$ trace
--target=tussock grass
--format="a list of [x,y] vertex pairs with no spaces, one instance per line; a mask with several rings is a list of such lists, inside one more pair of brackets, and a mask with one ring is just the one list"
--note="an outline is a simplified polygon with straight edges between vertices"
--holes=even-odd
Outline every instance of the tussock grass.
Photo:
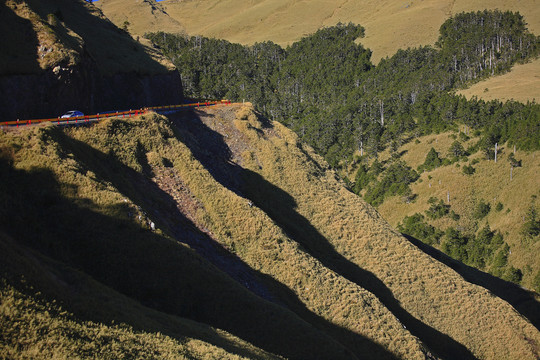
[[[244,260],[248,265],[273,278],[288,288],[307,309],[329,322],[361,336],[354,336],[328,326],[322,327],[349,347],[359,356],[376,357],[389,357],[385,352],[370,344],[370,340],[397,356],[407,358],[423,358],[421,345],[374,296],[362,288],[323,266],[321,262],[309,255],[259,206],[250,206],[250,197],[240,196],[218,182],[208,169],[194,157],[193,152],[203,152],[208,143],[202,143],[200,148],[185,148],[180,157],[175,158],[174,165],[193,194],[203,205],[203,209],[194,214],[201,226],[210,230],[216,239]],[[239,139],[247,140],[245,147],[232,156],[241,158],[243,164],[257,162],[257,158],[248,156],[247,148],[256,148],[259,142],[266,144],[260,122],[250,108],[240,109],[238,116],[209,110],[210,117],[202,119],[212,131],[218,131],[230,141],[229,145],[234,149]],[[258,175],[250,171],[232,175],[241,175],[248,184],[242,191],[251,192],[263,191],[262,186],[270,186]],[[267,194],[263,195],[288,196],[285,194]],[[194,134],[186,132],[184,136],[189,137]],[[297,304],[293,308],[299,310]],[[287,130],[286,136],[291,136]]]
[[[521,317],[505,302],[492,296],[484,289],[467,283],[457,274],[418,250],[398,234],[370,207],[353,194],[347,191],[319,157],[298,141],[297,136],[279,124],[272,124],[273,135],[248,117],[248,121],[241,130],[250,136],[253,149],[243,154],[244,166],[251,171],[259,173],[264,180],[281,191],[274,191],[274,196],[287,194],[294,199],[292,214],[298,213],[298,219],[305,218],[329,243],[328,249],[332,248],[348,261],[376,276],[400,303],[404,310],[425,323],[465,345],[476,356],[482,358],[512,358],[516,356],[532,358],[537,356],[539,337],[538,331]],[[387,304],[392,301],[385,297],[381,288],[366,281],[365,285],[371,288]],[[317,247],[325,248],[324,244],[310,243],[308,239],[304,246],[312,246],[311,253],[317,253]],[[273,201],[263,205],[270,212]],[[266,141],[262,141],[262,132],[267,135]],[[274,213],[274,218],[287,221]],[[529,342],[520,340],[524,338],[533,339]],[[302,228],[312,234],[313,230]],[[296,224],[301,230],[303,224]],[[259,187],[257,191],[265,191]]]
[[137,332],[125,324],[121,325],[108,326],[98,323],[78,321],[58,307],[46,302],[40,302],[29,296],[23,294],[11,287],[4,285],[0,290],[0,311],[2,342],[0,349],[0,357],[12,359],[68,359],[121,358],[134,355],[139,358],[182,359],[200,358],[217,359],[224,357],[232,359],[240,359],[245,358],[232,354],[228,354],[223,350],[216,347],[200,352],[194,352],[189,350],[192,346],[201,347],[196,341],[190,340],[186,342],[173,339],[158,333]]
[[456,92],[468,98],[475,96],[487,101],[497,99],[503,101],[512,99],[518,101],[526,103],[526,102],[540,99],[540,59],[536,59],[529,63],[520,65],[515,65],[509,73],[502,75],[493,77],[475,84],[467,89]]
[[[418,181],[411,185],[411,190],[419,196],[415,202],[407,204],[398,197],[387,199],[378,209],[381,215],[394,227],[405,217],[418,212],[422,213],[429,208],[428,199],[432,196],[447,202],[447,192],[449,192],[451,209],[460,215],[458,222],[446,217],[429,222],[443,230],[449,227],[459,228],[466,232],[474,233],[488,224],[492,230],[500,230],[511,249],[509,263],[523,272],[522,284],[530,288],[533,279],[540,268],[540,259],[538,255],[540,243],[526,241],[520,232],[522,226],[533,195],[540,196],[540,181],[538,177],[540,166],[540,153],[534,152],[516,151],[516,159],[522,159],[523,167],[513,168],[513,179],[510,181],[510,164],[507,157],[513,152],[513,148],[505,144],[500,147],[497,164],[492,160],[486,160],[480,152],[469,156],[469,162],[459,162],[459,168],[454,164],[440,167],[432,171],[423,173]],[[419,137],[420,143],[411,142],[398,149],[398,152],[406,151],[402,157],[407,164],[415,168],[423,162],[430,148],[434,147],[442,156],[447,157],[448,149],[454,140],[452,136],[458,133],[447,133]],[[473,216],[475,205],[482,200],[488,202],[492,209],[486,217],[478,221]],[[461,168],[475,159],[479,162],[473,166],[476,170],[473,175],[465,175]],[[473,138],[464,144],[465,148],[475,143],[479,138]],[[505,206],[502,211],[495,211],[495,205],[500,202]]]
[[[180,316],[222,328],[264,350],[293,358],[315,357],[424,358],[428,351],[451,357],[473,355],[480,358],[534,358],[538,356],[539,332],[507,304],[482,288],[466,283],[458,274],[417,249],[391,228],[374,209],[346,189],[326,163],[284,126],[259,118],[250,106],[237,105],[170,117],[173,123],[161,116],[150,115],[128,120],[111,119],[91,127],[57,129],[53,126],[0,134],[3,163],[12,192],[1,192],[0,201],[17,205],[10,211],[27,215],[20,220],[2,212],[2,227],[17,235],[16,239],[39,251],[76,266],[97,280],[169,316]],[[280,306],[262,300],[220,273],[215,267],[173,239],[201,239],[201,232],[249,267],[257,281],[244,284]],[[269,354],[232,340],[228,344],[237,343],[234,354],[264,358]],[[185,202],[190,198],[194,205],[181,207],[187,213],[178,215],[180,191]],[[229,349],[214,338],[192,336],[224,349]],[[26,227],[15,225],[29,217],[34,220]],[[54,222],[52,215],[66,220],[66,224]],[[158,229],[151,233],[148,221],[153,221]],[[160,327],[138,326],[156,333]],[[62,234],[75,234],[79,234],[69,241]],[[42,234],[39,241],[29,234]],[[54,231],[49,224],[60,224]]]
[[185,319],[168,315],[142,306],[138,303],[106,287],[84,274],[41,255],[21,245],[0,231],[0,299],[1,336],[0,356],[12,359],[27,358],[55,359],[60,358],[94,358],[98,355],[103,358],[122,358],[126,356],[134,356],[146,358],[186,359],[253,358],[264,359],[272,356],[223,331]]
[[[42,18],[25,2],[20,2],[11,0],[2,5],[1,20],[5,28],[3,45],[4,49],[0,55],[1,74],[16,74],[37,72],[41,69],[51,68],[57,64],[73,65],[79,62],[80,58],[79,54],[82,49],[82,39],[76,34],[60,25],[55,15],[51,13],[49,18]],[[60,27],[62,31],[55,31],[56,27]]]
[[[3,134],[0,140],[3,146],[13,152],[9,167],[2,163],[2,173],[9,177],[4,182],[12,193],[0,192],[1,203],[11,203],[10,212],[25,213],[23,217],[7,223],[3,220],[2,227],[21,242],[60,261],[79,268],[97,280],[142,303],[169,316],[179,316],[206,323],[252,341],[271,352],[280,353],[290,358],[319,357],[351,358],[352,354],[332,338],[301,319],[292,312],[255,296],[184,245],[172,239],[172,233],[180,240],[196,237],[201,241],[209,241],[193,230],[187,221],[174,212],[167,197],[143,176],[146,164],[142,158],[147,149],[156,152],[162,150],[161,156],[175,156],[174,147],[179,144],[166,120],[155,115],[132,121],[112,120],[91,128],[60,130],[53,126],[25,130],[20,133]],[[274,358],[271,353],[233,341],[218,345],[232,347],[232,352],[243,354],[250,358]],[[149,221],[154,221],[159,228],[154,232],[149,232]],[[8,218],[7,208],[2,211],[4,218]],[[112,311],[107,315],[114,318],[116,313]]]
[[[519,11],[523,14],[530,30],[534,33],[540,31],[540,13],[534,1],[511,1],[505,0],[489,1],[485,0],[472,2],[461,0],[456,1],[446,0],[415,2],[376,1],[368,0],[349,2],[333,2],[318,0],[307,3],[302,1],[268,0],[253,2],[245,2],[234,0],[221,1],[215,0],[196,1],[168,0],[163,5],[168,14],[184,26],[188,34],[220,38],[239,43],[246,44],[271,40],[282,45],[288,45],[300,39],[303,35],[312,33],[321,27],[350,22],[360,24],[366,28],[366,37],[360,41],[373,51],[374,63],[385,57],[393,55],[398,49],[434,44],[437,39],[440,25],[450,16],[460,12],[493,9]],[[105,3],[112,2],[119,3],[120,0],[101,0]],[[162,31],[179,32],[174,27]],[[112,8],[111,14],[115,13]]]
[[107,75],[132,71],[142,74],[162,74],[174,69],[172,63],[151,47],[140,43],[108,20],[98,8],[84,1],[60,0],[56,1],[48,0],[9,0],[2,7],[2,23],[6,28],[3,41],[6,47],[0,56],[1,74],[27,74],[38,73],[45,69],[51,69],[59,65],[64,67],[79,64],[82,58],[89,56],[96,64],[101,73]]

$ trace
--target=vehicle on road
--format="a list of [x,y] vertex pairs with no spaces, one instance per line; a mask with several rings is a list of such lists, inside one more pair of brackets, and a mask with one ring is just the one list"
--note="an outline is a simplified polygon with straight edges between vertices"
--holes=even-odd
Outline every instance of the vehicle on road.
[[83,116],[85,115],[81,112],[77,110],[73,110],[69,111],[60,117],[63,118],[69,118]]

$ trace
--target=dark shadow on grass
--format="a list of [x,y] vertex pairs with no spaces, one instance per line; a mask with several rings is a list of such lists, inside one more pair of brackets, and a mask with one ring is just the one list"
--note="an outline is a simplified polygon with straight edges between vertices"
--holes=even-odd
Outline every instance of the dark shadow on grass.
[[335,250],[331,243],[305,218],[296,211],[296,202],[288,193],[267,181],[261,175],[236,165],[230,161],[231,156],[230,151],[222,136],[205,125],[200,118],[200,114],[193,112],[184,114],[174,122],[180,132],[181,140],[189,147],[193,154],[213,176],[218,182],[252,201],[256,206],[260,208],[278,224],[288,236],[300,244],[311,255],[320,261],[323,265],[374,294],[404,325],[411,333],[419,338],[432,351],[442,358],[447,359],[474,359],[472,353],[464,346],[447,335],[442,333],[417,319],[406,311],[394,297],[390,289],[372,273],[351,262]]
[[417,319],[406,311],[394,297],[390,289],[372,273],[351,262],[335,250],[334,246],[305,218],[295,211],[296,203],[290,195],[262,178],[259,174],[246,170],[244,176],[251,190],[246,191],[246,195],[259,207],[265,211],[289,236],[300,244],[307,252],[320,261],[323,265],[374,294],[402,323],[411,333],[419,338],[432,351],[442,358],[447,359],[473,359],[474,357],[467,348],[447,335],[442,333]]
[[9,7],[8,7],[3,0],[0,4],[0,28],[2,31],[2,50],[0,54],[0,76],[38,73],[42,71],[38,60],[39,56],[38,52],[39,42],[37,35],[30,20],[24,18],[19,16]]
[[[37,170],[33,173],[7,169],[3,188],[14,190],[21,198],[8,200],[17,206],[10,211],[23,216],[7,223],[7,213],[0,222],[2,227],[12,238],[24,240],[25,244],[54,259],[86,273],[102,283],[152,309],[190,319],[223,329],[267,351],[290,358],[356,358],[348,344],[361,355],[374,359],[394,357],[378,344],[331,323],[308,310],[292,291],[270,277],[257,272],[196,228],[177,208],[173,199],[145,176],[119,162],[112,153],[106,154],[65,135],[61,129],[52,128],[47,130],[50,141],[57,142],[64,153],[77,160],[81,173],[93,172],[99,182],[109,183],[142,208],[158,226],[192,247],[202,256],[198,256],[189,249],[120,217],[100,213],[127,213],[130,209],[123,204],[106,210],[88,201],[74,201],[60,193],[60,185],[49,171]],[[251,358],[258,357],[233,347],[232,351]],[[76,198],[77,188],[64,188],[62,189]],[[125,130],[128,124],[121,120],[112,120]],[[139,148],[137,157],[144,162],[143,150]],[[217,270],[214,266],[226,272],[230,277]],[[342,338],[353,339],[346,344]],[[0,192],[0,200],[7,195]],[[247,288],[261,297],[254,296]],[[123,321],[114,317],[109,320]],[[144,169],[149,164],[141,164]]]
[[523,288],[513,283],[504,280],[464,264],[452,258],[440,251],[407,234],[403,234],[411,243],[430,256],[451,268],[458,273],[467,281],[485,288],[497,296],[508,302],[511,305],[522,315],[528,319],[536,328],[540,330],[540,304],[535,300],[534,293]]

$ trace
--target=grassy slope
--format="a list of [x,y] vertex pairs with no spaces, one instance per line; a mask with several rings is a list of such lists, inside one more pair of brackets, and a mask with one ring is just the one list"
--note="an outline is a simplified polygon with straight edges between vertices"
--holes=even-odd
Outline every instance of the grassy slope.
[[[162,120],[150,117],[130,123],[119,120],[106,122],[90,129],[68,130],[74,138],[53,127],[42,129],[35,128],[19,133],[2,134],[1,139],[3,151],[7,156],[2,159],[2,182],[9,191],[0,192],[0,202],[12,205],[1,208],[5,221],[0,222],[2,229],[17,241],[68,265],[78,268],[96,280],[147,306],[172,316],[180,316],[226,329],[263,347],[291,358],[340,356],[350,359],[352,355],[344,347],[288,310],[260,299],[219,271],[184,245],[172,240],[161,231],[148,232],[148,217],[169,231],[178,230],[180,241],[196,235],[187,221],[170,209],[170,200],[144,177],[138,158],[138,143],[161,152],[162,156],[174,156],[181,144],[173,138],[171,128]],[[108,306],[106,299],[94,293],[97,298],[89,307],[102,309],[100,321],[122,318],[116,309]],[[68,290],[75,292],[75,302],[79,309],[87,309],[86,296],[74,280]],[[141,330],[167,333],[174,325],[147,327],[143,321]],[[15,280],[29,271],[26,267],[20,271],[8,268]],[[31,280],[38,291],[43,291],[43,280],[34,276]],[[139,319],[145,314],[136,310],[129,319]],[[88,143],[77,141],[77,137],[89,136]],[[263,352],[247,351],[247,358]],[[102,147],[105,154],[87,144]],[[14,218],[12,213],[25,214]],[[74,303],[67,299],[66,307]],[[54,290],[51,297],[57,298]]]
[[[418,250],[395,232],[377,213],[354,195],[348,192],[314,152],[298,142],[296,136],[279,124],[263,125],[248,109],[243,109],[237,114],[242,120],[234,120],[235,129],[224,125],[228,119],[223,113],[210,111],[211,115],[205,123],[215,131],[219,131],[238,158],[234,160],[247,170],[244,176],[251,181],[242,189],[258,208],[264,211],[308,253],[352,282],[370,290],[403,321],[407,321],[407,328],[414,327],[423,340],[445,342],[436,332],[440,331],[468,347],[479,358],[536,357],[539,332],[528,324],[506,303],[490,295],[488,291],[465,282],[460,276]],[[309,307],[315,292],[320,291],[312,286],[313,269],[305,273],[297,271],[284,273],[278,268],[280,261],[286,261],[282,254],[273,255],[276,246],[273,234],[260,231],[260,219],[249,214],[258,210],[238,206],[231,209],[230,202],[203,195],[213,189],[196,189],[201,182],[195,182],[189,186],[200,198],[206,211],[199,214],[207,226],[218,234],[223,234],[222,240],[250,265],[277,278],[297,292],[300,299]],[[328,287],[319,285],[331,300],[330,313],[349,311],[334,300]],[[236,130],[249,140],[248,146],[238,148]],[[415,323],[411,316],[421,320],[425,325]],[[523,337],[534,340],[530,343],[518,340]]]
[[[15,169],[2,171],[6,176],[0,202],[13,204],[9,212],[22,215],[16,218],[2,212],[2,228],[17,240],[16,248],[28,246],[75,266],[99,281],[160,311],[161,324],[148,325],[143,314],[156,311],[136,308],[122,313],[113,304],[132,300],[109,295],[95,297],[94,287],[72,287],[85,281],[63,279],[65,265],[50,265],[47,259],[38,261],[58,270],[29,271],[36,257],[25,251],[17,257],[1,252],[19,266],[5,264],[12,279],[24,275],[39,290],[82,311],[85,319],[96,309],[101,309],[84,331],[89,332],[105,320],[120,319],[137,330],[126,329],[125,336],[144,331],[150,344],[157,330],[176,340],[183,337],[171,331],[171,316],[175,314],[222,328],[258,346],[293,358],[351,356],[342,346],[365,358],[423,358],[423,345],[404,328],[394,316],[447,356],[463,354],[457,340],[480,358],[535,358],[538,354],[539,333],[505,302],[464,281],[459,275],[416,249],[398,234],[371,208],[345,189],[324,162],[310,149],[299,143],[295,135],[279,124],[262,123],[249,108],[228,107],[177,119],[178,133],[173,132],[167,120],[153,116],[128,121],[112,120],[90,128],[71,128],[63,132],[53,128],[35,129],[0,136],[5,161],[11,158]],[[171,170],[171,176],[196,205],[183,215],[251,267],[281,307],[262,301],[223,277],[210,264],[169,238],[184,221],[170,206],[177,204],[158,186],[158,175]],[[202,350],[217,357],[221,348],[241,356],[270,357],[240,340],[195,336],[198,332],[185,325],[183,335],[202,340]],[[42,280],[49,271],[60,277],[49,290],[51,280]],[[148,231],[147,219],[152,219],[159,228],[154,234]],[[189,237],[190,228],[183,228],[176,236]],[[30,311],[39,312],[39,305],[29,305]],[[155,186],[145,178],[153,175]],[[55,289],[65,282],[63,290]]]
[[166,0],[163,4],[170,15],[184,25],[188,34],[199,34],[226,39],[236,42],[250,44],[258,41],[271,40],[283,45],[290,44],[306,34],[312,33],[321,27],[334,25],[340,22],[352,22],[362,24],[366,29],[366,38],[360,41],[367,47],[374,51],[373,60],[393,55],[398,49],[423,45],[433,44],[437,38],[440,25],[451,15],[459,12],[481,10],[485,9],[518,10],[524,15],[531,31],[540,32],[540,12],[534,1],[510,1],[506,0],[490,1],[485,0],[472,2],[461,0],[456,1],[444,0],[415,2],[375,1],[371,0],[338,2],[321,0],[309,1],[262,0],[247,2],[232,0],[223,1],[213,0],[197,1]]
[[[41,255],[19,244],[4,233],[0,233],[1,264],[0,297],[0,332],[1,336],[0,357],[12,359],[90,358],[101,357],[121,358],[127,354],[136,354],[142,358],[187,359],[197,358],[218,359],[225,357],[233,359],[254,358],[264,359],[274,357],[223,331],[217,330],[205,325],[152,310],[98,283],[84,274]],[[60,304],[69,307],[69,312],[62,308]]]
[[58,65],[64,66],[76,64],[80,61],[83,51],[87,51],[103,74],[134,71],[144,74],[165,73],[175,67],[160,54],[151,48],[138,43],[127,34],[116,27],[93,5],[81,0],[37,1],[38,0],[18,1],[9,0],[1,6],[2,25],[5,29],[3,42],[8,49],[0,54],[1,74],[18,74],[37,73],[44,69],[50,69]]
[[183,28],[181,24],[166,13],[162,4],[156,2],[152,0],[148,0],[132,2],[127,7],[125,1],[121,0],[109,0],[107,1],[98,1],[95,5],[103,11],[109,17],[111,21],[118,25],[119,27],[123,27],[126,20],[129,24],[127,27],[130,32],[134,34],[142,35],[146,32],[150,32],[163,31],[163,29],[167,29],[174,33],[183,32]]
[[[265,201],[281,197],[294,202],[288,195],[279,191],[251,170],[237,172],[237,167],[219,163],[227,160],[209,144],[222,141],[222,136],[231,140],[230,146],[236,154],[235,160],[240,161],[240,150],[257,146],[258,141],[272,146],[270,142],[258,137],[251,139],[250,125],[261,127],[257,120],[247,123],[235,119],[234,110],[210,112],[208,117],[203,115],[201,120],[189,120],[181,118],[179,124],[183,139],[188,142],[189,150],[173,162],[185,185],[200,202],[200,207],[191,215],[201,228],[209,229],[222,244],[240,257],[251,267],[271,277],[293,292],[283,300],[299,313],[305,307],[319,317],[349,331],[345,331],[322,325],[333,335],[363,357],[389,357],[368,341],[381,345],[391,353],[403,358],[423,358],[421,346],[415,338],[411,336],[377,298],[357,284],[346,279],[323,265],[321,261],[310,256],[295,240],[290,238],[275,218],[268,214],[268,209],[249,206],[249,199],[257,203],[254,197],[264,189],[270,189],[271,193],[263,195],[268,197]],[[239,196],[223,185],[223,177],[230,176],[244,178],[248,185],[240,189],[245,195]],[[205,125],[192,130],[183,128],[192,121],[204,121]],[[207,168],[227,166],[223,172]],[[252,119],[254,115],[248,110],[244,114]],[[303,314],[304,319],[309,321],[311,317]],[[301,304],[294,304],[296,298]],[[286,161],[280,165],[287,167]],[[193,156],[199,160],[194,163]]]
[[[173,33],[186,32],[191,35],[199,34],[245,44],[269,40],[285,46],[322,27],[334,25],[340,22],[352,22],[362,24],[366,29],[366,37],[360,40],[363,45],[373,51],[372,61],[376,63],[382,58],[393,55],[398,49],[434,44],[439,34],[439,27],[449,16],[462,12],[492,9],[519,11],[525,18],[531,32],[538,34],[540,30],[540,7],[532,0],[518,2],[506,0],[489,1],[485,0],[472,2],[461,0],[456,1],[446,0],[411,2],[380,1],[364,0],[360,2],[346,1],[339,2],[320,0],[311,1],[261,0],[249,2],[233,0],[187,0],[168,0],[158,4],[151,0],[134,4],[126,0],[101,0],[98,6],[120,27],[127,18],[131,22],[130,31],[136,34],[159,30]],[[475,95],[487,99],[497,98],[524,101],[538,99],[540,82],[530,80],[538,77],[538,65],[517,66],[509,75],[492,79],[463,92],[467,96]],[[483,92],[486,87],[491,90],[487,93]],[[164,7],[166,15],[160,11]]]
[[[432,171],[421,174],[420,180],[414,183],[410,189],[419,196],[415,202],[407,204],[403,202],[399,196],[388,199],[378,208],[381,214],[392,226],[396,226],[405,216],[409,216],[417,212],[422,213],[429,208],[428,199],[434,197],[446,201],[449,191],[451,208],[462,217],[457,222],[446,217],[429,222],[443,230],[450,226],[462,228],[468,232],[483,228],[488,222],[492,230],[500,230],[511,249],[509,263],[522,270],[524,274],[523,284],[529,287],[533,278],[540,268],[540,242],[530,244],[522,239],[520,231],[532,195],[539,195],[540,181],[538,176],[540,169],[540,153],[517,151],[515,157],[522,160],[523,167],[514,169],[512,182],[510,179],[510,166],[507,157],[513,150],[503,145],[499,154],[497,163],[486,160],[480,152],[471,156],[469,160],[478,159],[479,163],[473,167],[477,170],[471,177],[464,174],[455,164],[438,168]],[[405,152],[402,158],[410,166],[415,169],[425,161],[426,155],[433,146],[442,157],[447,157],[449,147],[454,140],[449,132],[437,135],[431,135],[420,138],[420,145],[411,142],[401,147],[397,152]],[[472,215],[475,204],[481,200],[489,202],[492,210],[487,217],[479,221],[477,225]],[[499,213],[494,210],[499,201],[505,206]],[[463,145],[466,147],[471,145],[478,139],[474,138]],[[468,164],[460,161],[461,166]],[[529,266],[533,271],[525,270]]]
[[489,100],[498,99],[502,101],[513,99],[525,103],[528,101],[536,100],[537,103],[540,98],[540,59],[536,59],[529,63],[520,65],[515,65],[510,72],[499,76],[492,77],[486,80],[473,85],[467,89],[456,92],[463,95],[468,98],[475,96],[482,99]]

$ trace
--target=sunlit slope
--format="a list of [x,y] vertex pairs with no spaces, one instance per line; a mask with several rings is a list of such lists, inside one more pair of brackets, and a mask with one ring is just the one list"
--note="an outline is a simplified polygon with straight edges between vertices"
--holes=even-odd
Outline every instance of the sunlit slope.
[[3,31],[2,51],[0,55],[0,75],[38,73],[59,66],[64,67],[76,65],[87,60],[89,54],[101,73],[108,75],[133,71],[143,74],[162,74],[174,70],[174,66],[158,52],[135,41],[125,32],[116,27],[97,7],[84,1],[58,0],[28,0],[24,1],[6,1],[0,4],[0,18]]
[[[216,0],[190,0],[186,1],[168,0],[162,3],[169,15],[182,24],[190,35],[200,34],[246,44],[271,40],[284,46],[300,39],[303,35],[312,33],[324,26],[331,26],[341,22],[353,22],[363,25],[366,29],[366,37],[360,41],[373,51],[373,58],[375,62],[384,57],[393,55],[398,49],[433,44],[437,38],[440,25],[450,16],[459,12],[492,9],[520,11],[529,25],[529,30],[537,34],[540,30],[540,8],[535,0],[517,1],[502,0],[492,1],[485,0],[472,2],[463,0],[407,1],[402,2],[365,0],[359,1],[329,1],[321,0],[307,1],[261,0],[248,2],[233,0],[220,1]],[[100,0],[104,2],[113,0]]]
[[129,4],[122,0],[109,0],[95,2],[95,6],[99,7],[117,26],[126,29],[131,33],[141,35],[147,32],[165,31],[169,31],[173,33],[178,33],[184,31],[183,26],[176,20],[169,16],[164,9],[163,5],[153,0],[148,0],[130,1]]
[[[427,356],[465,359],[538,358],[539,331],[506,302],[467,282],[452,270],[420,251],[391,228],[372,207],[347,190],[328,165],[287,128],[259,117],[250,106],[236,105],[173,115],[168,119],[153,114],[133,119],[110,119],[94,126],[59,129],[54,126],[0,134],[2,188],[0,202],[12,204],[9,209],[1,207],[0,226],[6,237],[2,272],[10,284],[22,276],[32,279],[36,290],[78,311],[97,324],[120,321],[132,326],[120,338],[141,331],[149,334],[148,341],[159,332],[171,338],[171,344],[185,336],[202,341],[210,358],[229,353],[250,358],[271,358],[273,354],[294,359],[319,358],[423,359]],[[188,326],[190,321],[207,324],[222,336],[199,335]],[[113,304],[128,300],[145,307],[146,311],[133,305],[126,314]],[[185,333],[177,334],[171,318],[183,318]],[[66,267],[79,269],[81,276],[66,276]],[[92,290],[100,286],[122,294],[121,299],[103,290]],[[22,297],[6,287],[9,299]],[[145,321],[146,317],[162,319],[158,324]],[[56,272],[42,268],[56,262]],[[37,314],[40,307],[31,304],[27,307]],[[94,309],[101,309],[97,319],[91,317]],[[9,309],[16,309],[16,301],[9,301]],[[38,343],[34,335],[27,344]]]
[[[280,272],[279,264],[286,260],[284,247],[290,241],[275,241],[276,236],[261,228],[260,217],[251,215],[261,209],[305,252],[353,283],[369,290],[405,324],[407,328],[427,344],[438,347],[439,351],[449,357],[510,358],[519,357],[534,358],[538,356],[539,332],[504,301],[493,296],[486,290],[466,282],[456,273],[417,249],[391,228],[375,211],[358,197],[345,189],[325,163],[311,149],[300,143],[294,134],[279,124],[262,122],[248,109],[244,108],[237,112],[233,127],[227,122],[234,119],[228,114],[211,110],[200,119],[214,132],[219,132],[231,151],[230,158],[239,166],[245,183],[239,185],[238,190],[253,202],[253,207],[238,206],[231,210],[230,202],[218,196],[219,200],[205,199],[200,189],[196,190],[206,212],[198,214],[202,223],[217,234],[223,234],[220,238],[251,266],[280,280],[297,292],[300,299],[309,307],[319,289],[314,287],[312,270],[304,274],[296,270],[289,274]],[[312,310],[324,315],[326,309],[335,314],[337,304],[332,300],[329,308],[317,306]],[[212,173],[225,183],[227,176],[217,166]],[[326,282],[318,286],[332,299]],[[205,163],[204,150],[197,150],[204,153],[197,155]],[[195,190],[195,182],[188,187]],[[206,188],[204,194],[213,190]]]
[[468,98],[474,96],[488,101],[495,99],[503,101],[513,99],[517,101],[524,102],[536,100],[537,103],[540,98],[540,59],[536,59],[530,63],[519,65],[515,65],[509,73],[502,75],[493,77],[475,84],[469,88],[458,92]]
[[[15,244],[4,246],[1,276],[14,286],[21,282],[26,283],[72,312],[83,312],[83,319],[106,324],[123,323],[148,333],[162,333],[182,342],[187,335],[211,343],[218,339],[208,334],[198,338],[187,322],[186,332],[179,332],[180,326],[174,324],[176,316],[208,325],[207,331],[218,328],[243,339],[239,342],[232,340],[214,345],[222,350],[208,349],[210,359],[228,353],[251,357],[273,358],[272,352],[293,359],[321,357],[351,359],[354,355],[337,341],[287,308],[263,299],[247,289],[249,285],[263,287],[254,279],[248,284],[235,281],[183,243],[193,241],[212,246],[212,240],[200,232],[180,213],[170,198],[147,178],[147,162],[140,157],[153,150],[163,156],[177,156],[182,147],[163,118],[149,117],[133,121],[111,120],[91,128],[63,130],[53,126],[0,135],[2,189],[0,201],[11,206],[1,208],[2,219],[0,227]],[[87,288],[89,278],[150,309],[150,313],[144,309],[116,305],[119,299],[95,286]],[[30,334],[22,344],[15,334],[4,340],[24,348],[39,344],[41,339]],[[34,265],[46,263],[45,256],[58,264],[51,275]],[[409,339],[414,340],[394,319],[398,333]],[[67,269],[73,267],[83,272],[84,276],[70,276]],[[381,306],[384,319],[393,319],[392,315]],[[230,258],[231,268],[242,265]],[[136,348],[127,348],[125,353],[137,353]],[[259,345],[246,345],[245,338]],[[88,135],[89,142],[82,142],[80,138]],[[21,313],[8,305],[7,311]],[[251,273],[244,265],[242,273]],[[26,321],[17,315],[14,321]],[[89,346],[96,346],[91,337]],[[380,346],[375,344],[366,353]]]
[[[373,294],[329,269],[320,261],[304,251],[264,210],[254,206],[243,183],[251,184],[254,189],[265,184],[258,176],[232,164],[227,159],[239,159],[237,150],[253,146],[245,134],[235,126],[235,106],[211,113],[201,119],[213,121],[224,133],[218,133],[202,123],[198,115],[172,115],[179,133],[172,138],[153,137],[153,133],[146,130],[146,121],[156,121],[170,136],[172,132],[167,122],[160,118],[148,118],[135,123],[133,127],[120,135],[108,133],[106,128],[96,128],[94,133],[83,129],[74,129],[70,135],[85,143],[90,143],[102,152],[118,152],[131,167],[138,167],[139,162],[131,155],[142,143],[154,183],[174,200],[186,218],[227,250],[234,257],[238,257],[256,274],[251,276],[245,276],[246,268],[239,275],[235,270],[238,265],[230,259],[219,260],[218,264],[235,276],[249,289],[293,311],[303,320],[335,340],[344,347],[324,345],[324,335],[317,349],[302,349],[299,342],[291,358],[312,358],[318,351],[321,358],[333,353],[332,358],[395,358],[423,359],[423,346]],[[165,216],[158,224],[169,225],[174,232],[177,220],[173,213]],[[299,335],[290,329],[284,329],[282,336],[294,343]],[[273,321],[288,327],[288,320],[276,313]],[[226,136],[234,142],[234,147],[228,150],[221,137]],[[195,243],[194,247],[204,252],[206,246]],[[253,281],[252,276],[262,273],[261,280]],[[286,340],[280,336],[273,335],[280,343]]]
[[[462,162],[440,167],[428,172],[420,173],[420,179],[411,185],[412,192],[418,196],[414,202],[405,203],[400,196],[388,198],[378,207],[379,213],[394,227],[406,217],[417,213],[423,214],[430,206],[428,199],[432,197],[442,200],[446,203],[449,195],[451,209],[461,216],[459,220],[453,220],[446,216],[429,222],[444,231],[449,227],[458,228],[466,232],[475,232],[488,224],[492,230],[500,231],[504,236],[504,240],[510,245],[509,264],[523,270],[523,279],[522,284],[529,288],[533,288],[532,281],[540,269],[540,242],[527,241],[521,233],[522,226],[531,202],[531,196],[540,196],[540,153],[516,150],[515,157],[522,161],[522,166],[512,169],[512,179],[510,178],[511,166],[508,158],[513,152],[513,148],[500,143],[497,164],[492,160],[486,160],[484,154],[479,152],[469,157],[470,161],[479,162],[473,165],[475,172],[471,175],[465,175],[462,169],[468,162]],[[403,153],[402,158],[408,165],[415,169],[425,161],[427,153],[433,148],[443,157],[447,157],[450,146],[455,140],[456,133],[446,133],[419,137],[419,143],[409,142],[398,149],[398,153]],[[475,206],[481,199],[491,205],[491,210],[485,218],[478,220],[473,217]],[[474,138],[463,144],[467,148],[477,142],[479,138]],[[499,201],[503,207],[500,211],[495,211],[496,205]],[[390,156],[386,152],[380,159],[385,160]]]

